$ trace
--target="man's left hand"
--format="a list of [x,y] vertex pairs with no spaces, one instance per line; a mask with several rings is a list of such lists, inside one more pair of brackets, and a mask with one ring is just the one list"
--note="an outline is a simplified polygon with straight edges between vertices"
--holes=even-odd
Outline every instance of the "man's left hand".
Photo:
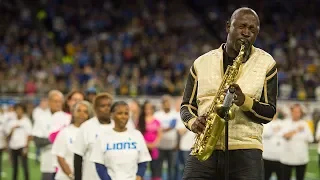
[[140,176],[136,176],[136,180],[142,180],[142,177]]
[[240,106],[244,104],[245,100],[245,96],[240,87],[238,84],[233,84],[229,86],[232,87],[235,89],[235,94],[234,103],[238,106]]

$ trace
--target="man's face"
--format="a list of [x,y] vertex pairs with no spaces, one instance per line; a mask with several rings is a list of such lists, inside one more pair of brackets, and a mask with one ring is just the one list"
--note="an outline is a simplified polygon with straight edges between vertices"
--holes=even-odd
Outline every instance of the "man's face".
[[97,117],[110,117],[110,110],[112,102],[112,100],[111,99],[103,98],[104,99],[100,99],[100,100],[97,104],[96,111]]
[[56,112],[61,110],[63,105],[63,98],[59,95],[53,95],[50,99],[49,97],[48,105],[49,103],[49,107],[52,112]]
[[239,52],[241,47],[240,44],[240,39],[245,39],[249,41],[250,45],[253,45],[259,32],[259,23],[257,18],[254,14],[247,12],[239,12],[238,14],[234,16],[231,20],[231,22],[227,23],[227,31],[228,35],[227,39],[227,43],[231,45],[233,49],[237,52]]

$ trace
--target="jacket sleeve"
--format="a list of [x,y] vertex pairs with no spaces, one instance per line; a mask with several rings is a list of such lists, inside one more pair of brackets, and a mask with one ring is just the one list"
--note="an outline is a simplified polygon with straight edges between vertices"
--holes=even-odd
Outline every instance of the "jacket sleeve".
[[82,166],[83,160],[82,156],[78,155],[79,154],[74,154],[74,170],[75,180],[82,180]]
[[190,130],[191,130],[191,126],[195,119],[196,121],[198,108],[196,99],[197,95],[197,90],[198,86],[197,75],[194,66],[192,66],[189,73],[185,87],[183,95],[183,100],[180,107],[180,115],[183,122],[186,127]]
[[242,109],[246,116],[247,116],[253,121],[258,123],[265,124],[273,120],[273,118],[276,113],[276,106],[278,91],[278,80],[276,64],[274,64],[274,65],[271,69],[267,74],[265,80],[261,98],[258,100],[252,98],[246,95],[244,104],[239,107]]

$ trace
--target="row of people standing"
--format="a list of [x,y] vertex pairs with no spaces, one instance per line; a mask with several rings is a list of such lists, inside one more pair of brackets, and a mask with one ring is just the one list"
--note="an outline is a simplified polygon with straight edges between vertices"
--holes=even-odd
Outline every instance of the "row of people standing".
[[[110,107],[112,103],[112,97],[103,97],[97,96],[93,104],[93,108],[96,116],[85,122],[80,127],[80,122],[83,122],[84,112],[81,119],[77,120],[77,112],[81,106],[73,108],[74,112],[70,114],[65,113],[57,108],[63,100],[63,95],[56,91],[51,91],[48,97],[51,119],[46,118],[42,115],[38,116],[47,122],[35,121],[33,134],[37,146],[41,148],[41,171],[45,180],[55,177],[55,179],[63,178],[88,179],[99,179],[96,169],[100,167],[95,167],[90,158],[95,143],[99,137],[99,131],[111,133],[110,129],[116,125],[115,116],[110,117]],[[143,105],[138,114],[137,119],[134,118],[136,114],[131,111],[130,113],[132,118],[126,124],[127,129],[138,129],[144,138],[144,142],[152,158],[150,163],[152,179],[161,179],[162,173],[163,162],[167,160],[168,170],[168,179],[178,179],[182,173],[176,159],[180,159],[183,164],[193,143],[194,134],[186,129],[179,118],[179,111],[172,110],[171,106],[172,98],[165,95],[162,99],[162,110],[155,112],[155,106],[147,101]],[[62,158],[63,153],[67,155],[74,154],[74,157]],[[72,143],[68,152],[64,151],[69,147],[64,145]],[[66,135],[75,135],[67,138],[67,142],[60,139],[66,139]],[[180,149],[183,151],[177,151],[179,139],[180,141]],[[68,160],[71,165],[67,166],[64,163]],[[117,137],[117,133],[113,133],[113,137]],[[130,161],[127,157],[123,161]],[[181,104],[178,100],[177,107]],[[76,102],[82,102],[80,98]],[[37,130],[42,132],[42,137],[40,132],[37,133]],[[57,111],[52,112],[56,107]],[[37,126],[36,122],[41,122]]]
[[[25,118],[26,126],[18,126],[15,121],[10,121],[12,128],[4,128],[12,131],[11,144],[18,146],[15,140],[17,136],[27,138],[18,138],[23,140],[16,153],[10,153],[13,160],[21,157],[23,161],[24,174],[25,179],[29,179],[27,156],[28,148],[32,138],[35,143],[36,147],[40,149],[40,169],[43,180],[58,179],[64,177],[72,178],[73,176],[84,179],[95,177],[98,178],[95,168],[89,160],[89,155],[95,140],[95,138],[88,139],[89,134],[97,135],[98,125],[102,127],[115,125],[110,117],[110,106],[113,101],[107,102],[108,98],[112,101],[112,97],[103,96],[92,101],[94,110],[90,110],[88,103],[84,101],[85,95],[79,91],[72,91],[65,97],[60,91],[52,90],[48,95],[33,112],[34,125],[25,115],[25,107],[21,104],[17,104],[15,108],[17,110],[12,114],[17,114],[19,123]],[[134,100],[130,104],[130,119],[126,126],[130,129],[138,129],[143,135],[146,144],[152,159],[150,163],[152,179],[161,179],[162,173],[163,162],[167,161],[168,169],[168,179],[178,179],[181,174],[181,162],[182,167],[193,143],[194,134],[187,130],[180,119],[179,110],[181,99],[176,101],[177,109],[171,108],[174,101],[170,96],[165,96],[161,98],[162,106],[161,110],[156,111],[155,105],[147,101],[140,107]],[[71,150],[66,151],[69,147],[70,143],[75,144],[81,140],[74,134],[82,134],[82,142],[71,151],[77,154],[73,157],[69,157]],[[18,168],[18,163],[13,163],[13,179],[17,179]],[[62,164],[72,159],[76,162],[68,166]],[[66,159],[61,158],[62,153],[68,153]],[[89,118],[91,120],[83,124],[83,128],[79,128],[82,123]],[[84,166],[77,167],[78,171],[73,168],[73,164]],[[65,137],[63,136],[68,136],[68,142],[62,141]],[[19,135],[18,129],[21,129],[24,135]],[[135,112],[134,103],[139,110]],[[8,148],[13,150],[18,148],[12,147]],[[82,109],[87,106],[86,112]],[[45,104],[49,104],[47,109]],[[59,137],[60,131],[63,132]],[[95,117],[91,118],[94,113]]]
[[291,115],[281,121],[276,115],[274,120],[264,126],[263,138],[263,142],[264,148],[263,155],[265,170],[265,180],[269,180],[271,178],[273,171],[276,175],[278,180],[290,180],[292,175],[292,171],[295,170],[296,180],[304,180],[306,171],[309,160],[309,144],[313,142],[313,135],[311,130],[307,122],[303,118],[303,112],[302,107],[298,104],[293,104],[290,109]]
[[[43,127],[43,124],[39,124],[36,129],[47,133],[45,138],[39,138],[38,135],[35,139],[36,145],[41,148],[41,164],[42,180],[57,179],[57,180],[72,179],[99,179],[99,177],[94,163],[90,159],[90,155],[97,140],[104,139],[103,133],[111,131],[116,121],[115,119],[111,120],[110,113],[110,108],[113,102],[113,97],[107,93],[98,94],[95,98],[91,108],[91,103],[81,100],[77,100],[70,109],[70,114],[59,110],[61,107],[63,99],[63,94],[58,91],[50,91],[48,98],[50,112],[52,112],[52,108],[56,105],[58,111],[51,114],[53,118]],[[46,141],[45,146],[40,147],[40,144]],[[48,121],[48,119],[42,119],[42,121]],[[48,125],[48,129],[44,128]],[[112,179],[119,179],[115,177]],[[38,117],[44,117],[43,115]]]

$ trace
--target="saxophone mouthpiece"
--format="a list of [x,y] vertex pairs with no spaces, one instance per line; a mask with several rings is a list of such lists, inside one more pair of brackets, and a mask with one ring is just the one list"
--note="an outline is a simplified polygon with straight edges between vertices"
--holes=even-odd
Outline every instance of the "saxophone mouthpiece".
[[240,39],[241,46],[242,45],[246,46],[245,47],[246,50],[248,48],[250,44],[248,40],[246,39]]

